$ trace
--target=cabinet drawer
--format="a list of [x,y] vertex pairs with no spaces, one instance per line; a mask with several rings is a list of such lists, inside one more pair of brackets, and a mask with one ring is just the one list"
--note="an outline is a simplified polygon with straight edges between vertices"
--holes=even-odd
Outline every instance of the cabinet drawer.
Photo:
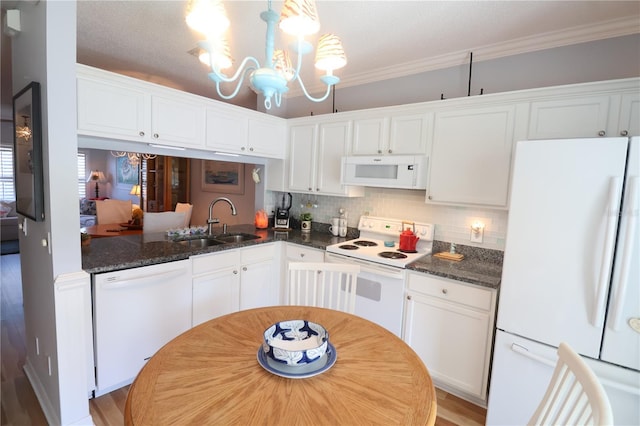
[[192,272],[194,276],[224,268],[230,265],[239,265],[240,255],[238,250],[231,250],[222,252],[210,253],[191,257],[192,261]]
[[324,262],[324,251],[307,247],[290,244],[287,244],[286,251],[286,256],[289,261],[296,262]]
[[491,303],[492,295],[491,291],[451,280],[434,277],[422,274],[410,273],[408,289],[414,291],[452,302],[462,304],[487,311],[491,309]]
[[244,248],[240,249],[241,263],[244,264],[248,264],[253,263],[260,262],[264,260],[270,260],[274,258],[274,243],[268,243],[266,244],[261,244],[256,246]]

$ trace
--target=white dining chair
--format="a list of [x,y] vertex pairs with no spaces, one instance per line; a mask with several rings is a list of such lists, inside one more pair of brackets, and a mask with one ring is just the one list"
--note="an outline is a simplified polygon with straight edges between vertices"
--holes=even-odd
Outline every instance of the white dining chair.
[[189,203],[182,203],[178,202],[176,205],[175,210],[176,213],[184,213],[185,215],[184,219],[183,228],[186,228],[190,226],[190,221],[192,213],[193,207],[193,205]]
[[97,223],[101,225],[104,224],[108,224],[125,223],[132,219],[132,202],[129,200],[124,200],[109,199],[105,200],[96,200],[96,213]]
[[560,343],[558,350],[558,360],[551,380],[543,399],[527,425],[613,425],[613,415],[608,397],[597,377],[583,359],[566,343]]
[[333,263],[290,262],[288,266],[289,273],[288,294],[288,305],[301,305],[330,308],[354,314],[355,307],[357,284],[357,276],[360,271],[360,265],[337,264]]
[[145,213],[143,219],[143,233],[160,232],[164,232],[173,229],[182,229],[185,221],[185,213],[183,212],[178,213],[169,211],[170,212],[161,212],[157,213],[149,212]]

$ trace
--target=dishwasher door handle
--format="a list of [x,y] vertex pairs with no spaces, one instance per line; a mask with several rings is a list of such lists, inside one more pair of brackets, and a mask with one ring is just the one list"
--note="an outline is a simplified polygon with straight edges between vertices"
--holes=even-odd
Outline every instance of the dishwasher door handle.
[[106,281],[98,283],[101,290],[114,290],[136,286],[148,285],[150,280],[156,282],[160,280],[165,281],[173,278],[177,276],[183,275],[187,272],[185,268],[180,268],[147,275],[141,275],[129,277],[121,277],[115,276],[111,282],[108,277]]

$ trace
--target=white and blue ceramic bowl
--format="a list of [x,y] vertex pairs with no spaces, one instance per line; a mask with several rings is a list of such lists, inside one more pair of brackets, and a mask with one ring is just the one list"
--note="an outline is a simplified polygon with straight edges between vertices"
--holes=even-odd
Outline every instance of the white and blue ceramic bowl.
[[326,353],[328,344],[329,337],[328,333],[324,327],[318,324],[304,320],[288,320],[276,323],[269,327],[264,333],[264,341],[262,347],[266,356],[284,365],[291,366],[303,366],[318,360]]

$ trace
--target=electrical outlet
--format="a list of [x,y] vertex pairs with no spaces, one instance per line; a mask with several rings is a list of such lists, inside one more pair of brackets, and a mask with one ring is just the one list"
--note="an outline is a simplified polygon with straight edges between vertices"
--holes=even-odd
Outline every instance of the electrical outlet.
[[482,243],[483,241],[484,228],[480,228],[476,230],[472,229],[471,230],[470,237],[470,241],[473,242],[478,243]]

